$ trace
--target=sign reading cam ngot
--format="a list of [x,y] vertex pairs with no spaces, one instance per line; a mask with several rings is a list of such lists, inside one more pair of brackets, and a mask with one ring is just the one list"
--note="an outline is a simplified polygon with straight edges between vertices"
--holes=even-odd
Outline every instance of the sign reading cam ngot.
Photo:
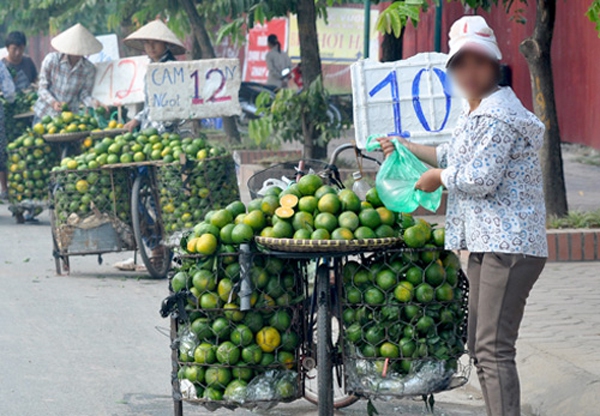
[[200,119],[236,115],[241,113],[238,96],[241,80],[240,64],[238,59],[211,59],[213,60],[181,61],[150,64],[146,74],[146,82],[148,98],[148,104],[151,118],[158,121],[192,119]]
[[351,68],[356,139],[358,147],[364,148],[367,137],[373,134],[400,136],[409,140],[425,144],[439,144],[450,139],[462,108],[462,101],[455,93],[445,67],[447,55],[436,53],[423,53],[401,61],[382,63],[370,60],[363,60],[355,63]]

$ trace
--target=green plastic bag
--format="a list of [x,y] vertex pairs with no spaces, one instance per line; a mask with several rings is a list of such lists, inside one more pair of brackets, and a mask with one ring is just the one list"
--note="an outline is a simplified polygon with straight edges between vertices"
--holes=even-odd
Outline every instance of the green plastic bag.
[[[428,170],[427,166],[416,157],[403,145],[396,139],[391,139],[396,151],[385,159],[376,177],[376,187],[379,197],[386,207],[392,211],[408,213],[415,211],[421,205],[426,209],[433,212],[437,211],[441,202],[442,192],[442,186],[431,194],[415,189],[415,185],[423,173]],[[366,150],[370,152],[382,148],[377,140],[382,135],[372,135],[367,139]]]

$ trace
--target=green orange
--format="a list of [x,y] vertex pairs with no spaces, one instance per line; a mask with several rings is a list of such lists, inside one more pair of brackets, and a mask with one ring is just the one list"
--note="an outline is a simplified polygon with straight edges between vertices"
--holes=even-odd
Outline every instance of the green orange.
[[314,227],[317,229],[322,229],[326,230],[330,233],[334,231],[338,226],[338,219],[332,214],[328,212],[321,212],[315,217],[314,222]]
[[309,174],[300,178],[297,184],[298,190],[303,196],[307,196],[314,195],[319,188],[323,186],[323,182],[321,178],[317,175],[313,174]]
[[318,210],[321,212],[325,212],[333,214],[337,214],[341,209],[341,204],[340,200],[337,195],[333,194],[326,194],[318,200]]

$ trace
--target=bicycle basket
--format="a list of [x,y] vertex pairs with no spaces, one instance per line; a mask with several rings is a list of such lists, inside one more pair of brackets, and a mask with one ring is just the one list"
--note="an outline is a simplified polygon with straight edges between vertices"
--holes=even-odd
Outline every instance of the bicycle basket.
[[[265,182],[272,179],[279,180],[284,177],[294,182],[297,171],[296,169],[300,161],[291,161],[275,165],[270,167],[255,174],[248,180],[247,184],[252,200],[263,196],[258,192],[262,189]],[[306,174],[312,171],[318,174],[327,168],[328,164],[327,162],[308,159],[304,159],[305,166],[303,172]]]

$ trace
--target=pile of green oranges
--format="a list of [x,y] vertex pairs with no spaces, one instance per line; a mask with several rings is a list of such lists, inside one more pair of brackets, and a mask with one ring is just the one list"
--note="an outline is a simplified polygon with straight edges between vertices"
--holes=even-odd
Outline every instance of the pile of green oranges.
[[415,366],[424,360],[442,361],[452,369],[456,368],[457,360],[464,352],[465,287],[459,259],[453,252],[442,250],[443,241],[439,232],[437,240],[426,223],[421,222],[415,226],[423,229],[430,242],[418,250],[402,250],[374,256],[362,262],[347,261],[343,269],[344,294],[342,319],[344,327],[344,335],[349,356],[358,359],[374,360],[380,373],[386,367],[403,376],[415,371]]
[[7,165],[8,169],[9,201],[15,205],[23,201],[30,200],[42,201],[48,199],[48,185],[50,169],[57,162],[55,154],[51,146],[30,130],[8,144],[7,149],[8,156]]
[[[181,344],[179,351],[179,379],[186,379],[194,384],[198,399],[213,401],[243,402],[248,385],[260,377],[266,377],[265,372],[270,370],[280,374],[297,369],[301,336],[301,326],[299,322],[299,307],[303,299],[298,267],[294,263],[263,255],[254,255],[251,268],[252,292],[250,296],[251,310],[240,311],[239,285],[241,268],[237,256],[232,254],[211,257],[200,260],[190,259],[184,260],[181,270],[170,280],[173,292],[187,291],[190,295],[186,307],[188,318],[184,330],[189,331],[194,341],[192,344]],[[273,386],[273,400],[295,400],[298,390],[294,377],[278,379]]]

